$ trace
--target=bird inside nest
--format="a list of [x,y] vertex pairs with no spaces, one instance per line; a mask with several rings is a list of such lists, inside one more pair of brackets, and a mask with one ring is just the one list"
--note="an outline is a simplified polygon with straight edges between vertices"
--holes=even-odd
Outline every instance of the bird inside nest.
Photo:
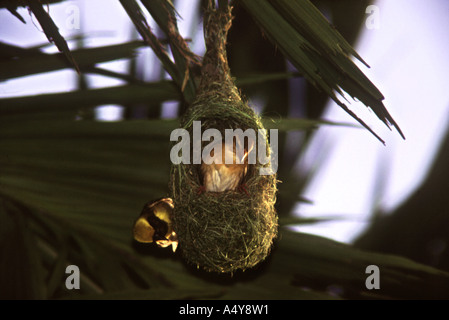
[[172,215],[174,207],[173,200],[169,198],[163,198],[147,203],[144,207],[139,217],[135,222],[133,232],[135,240],[142,243],[150,243],[155,242],[159,247],[164,247],[172,246],[173,252],[177,250],[178,242],[177,235],[173,229],[172,222]]
[[243,144],[237,138],[231,143],[227,143],[222,141],[212,144],[212,148],[209,159],[205,162],[203,158],[201,166],[202,185],[197,192],[200,194],[204,192],[222,192],[230,190],[238,190],[244,192],[249,196],[246,186],[243,182],[248,170],[248,154],[252,151],[254,144],[250,140],[248,144],[249,148],[243,148]]

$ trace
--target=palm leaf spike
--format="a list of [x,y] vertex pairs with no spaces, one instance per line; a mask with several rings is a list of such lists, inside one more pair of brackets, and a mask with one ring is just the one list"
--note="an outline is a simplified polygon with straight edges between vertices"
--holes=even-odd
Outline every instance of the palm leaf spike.
[[151,30],[142,11],[137,3],[133,0],[120,0],[120,2],[135,26],[137,30],[145,42],[149,45],[163,65],[164,69],[169,73],[172,78],[178,85],[182,82],[179,77],[177,67],[170,58],[162,43]]
[[31,0],[32,1],[27,1],[28,8],[36,17],[43,29],[49,41],[54,43],[60,52],[62,52],[70,63],[71,63],[79,75],[80,70],[70,51],[70,50],[63,36],[59,33],[58,28],[47,12],[45,11],[40,2]]
[[165,1],[159,1],[153,2],[143,1],[144,5],[164,32],[166,32],[169,43],[171,46],[175,62],[172,61],[164,45],[151,30],[143,13],[136,1],[132,0],[119,0],[141,36],[144,40],[151,48],[161,62],[164,68],[183,93],[184,98],[188,103],[194,98],[195,88],[193,81],[189,81],[189,68],[190,64],[198,64],[198,59],[189,49],[177,30],[176,20],[173,8]]
[[190,50],[185,40],[179,32],[177,24],[177,13],[173,5],[170,1],[162,0],[141,0],[142,3],[151,15],[161,29],[166,34],[176,65],[179,70],[179,74],[182,80],[181,83],[181,91],[183,92],[185,99],[188,103],[192,102],[195,95],[196,87],[193,79],[190,75],[190,68],[196,66],[200,66],[200,58]]

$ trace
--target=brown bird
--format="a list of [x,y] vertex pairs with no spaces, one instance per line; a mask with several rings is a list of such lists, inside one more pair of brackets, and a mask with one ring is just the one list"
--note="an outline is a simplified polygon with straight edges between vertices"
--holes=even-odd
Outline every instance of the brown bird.
[[[201,163],[201,172],[203,179],[203,186],[200,187],[199,193],[206,191],[207,192],[221,192],[229,190],[234,190],[238,189],[248,194],[245,186],[242,182],[248,170],[248,150],[244,149],[243,155],[239,161],[237,161],[236,148],[236,144],[230,145],[220,141],[222,148],[221,152],[214,153],[214,148],[211,152],[210,155],[213,160],[211,164]],[[233,160],[230,164],[225,163],[226,155]]]
[[161,247],[165,247],[172,246],[173,252],[175,252],[178,245],[178,241],[177,236],[173,228],[171,219],[174,206],[172,199],[168,198],[163,198],[147,203],[144,207],[139,217],[134,224],[133,234],[136,241],[144,243],[150,243],[154,242]]

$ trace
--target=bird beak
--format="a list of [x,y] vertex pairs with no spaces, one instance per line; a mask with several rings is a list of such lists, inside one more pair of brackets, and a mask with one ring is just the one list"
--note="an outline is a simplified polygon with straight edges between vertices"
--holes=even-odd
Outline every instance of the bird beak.
[[165,248],[169,246],[172,246],[173,253],[174,251],[175,253],[178,246],[178,242],[177,237],[175,232],[172,232],[172,233],[167,241],[167,239],[161,240],[157,240],[156,243],[159,246]]

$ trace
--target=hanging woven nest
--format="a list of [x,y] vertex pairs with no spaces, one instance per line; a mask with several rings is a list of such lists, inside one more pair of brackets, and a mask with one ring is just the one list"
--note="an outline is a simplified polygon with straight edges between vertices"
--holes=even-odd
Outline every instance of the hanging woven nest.
[[[190,263],[207,271],[224,272],[232,272],[238,269],[244,270],[252,267],[265,259],[270,252],[278,227],[278,219],[274,207],[276,200],[276,175],[261,175],[259,170],[264,167],[257,158],[256,163],[248,164],[246,173],[242,181],[246,190],[230,190],[219,192],[198,192],[203,187],[203,175],[199,164],[189,164],[181,163],[172,167],[170,186],[171,196],[174,202],[173,225],[178,237],[180,248],[185,259]],[[219,130],[224,137],[225,129],[252,129],[257,131],[263,128],[260,118],[242,99],[230,75],[225,49],[227,33],[231,25],[231,7],[216,9],[210,4],[204,15],[205,38],[207,51],[203,59],[201,79],[195,100],[185,113],[181,121],[181,127],[192,135],[193,121],[201,121],[201,131],[211,128]],[[265,137],[266,151],[268,155],[270,151],[267,137]]]

